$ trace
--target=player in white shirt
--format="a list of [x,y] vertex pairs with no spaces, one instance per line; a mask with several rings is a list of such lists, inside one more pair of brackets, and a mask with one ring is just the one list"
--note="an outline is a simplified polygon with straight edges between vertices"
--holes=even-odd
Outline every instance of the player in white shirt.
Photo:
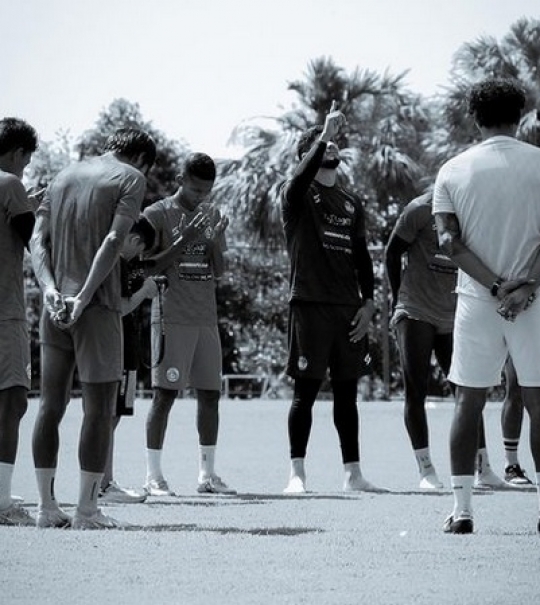
[[449,378],[457,387],[455,412],[450,437],[452,483],[454,494],[454,510],[445,522],[444,531],[452,533],[472,533],[473,525],[471,500],[478,429],[488,387],[500,383],[501,372],[508,354],[512,357],[522,389],[524,404],[530,416],[530,440],[538,484],[540,477],[540,315],[540,302],[533,301],[540,276],[540,149],[515,139],[515,135],[526,101],[524,92],[516,81],[491,78],[475,84],[470,90],[469,109],[482,135],[482,141],[444,164],[436,178],[433,206],[441,246],[459,267],[457,292],[458,299],[454,332],[454,347]]

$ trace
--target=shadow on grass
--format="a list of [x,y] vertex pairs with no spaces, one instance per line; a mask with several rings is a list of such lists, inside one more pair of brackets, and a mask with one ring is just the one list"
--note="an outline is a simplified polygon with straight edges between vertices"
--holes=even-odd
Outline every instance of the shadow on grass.
[[228,527],[211,527],[199,526],[195,524],[158,524],[154,525],[133,525],[122,528],[118,528],[124,531],[167,532],[208,532],[217,533],[221,535],[242,534],[242,535],[292,537],[300,535],[325,532],[322,528],[290,527],[262,527],[250,528]]

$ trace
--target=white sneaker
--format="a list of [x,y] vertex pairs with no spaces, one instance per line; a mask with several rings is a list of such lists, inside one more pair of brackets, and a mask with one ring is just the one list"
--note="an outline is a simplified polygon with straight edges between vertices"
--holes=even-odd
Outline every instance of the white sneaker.
[[0,510],[0,525],[17,526],[35,526],[35,520],[31,516],[26,509],[21,506],[18,502],[14,502],[8,507]]
[[148,479],[145,485],[144,484],[144,489],[149,496],[156,496],[160,497],[167,496],[175,496],[176,494],[170,489],[166,480],[162,478],[163,479]]
[[419,485],[420,489],[425,490],[433,490],[442,489],[444,486],[442,482],[439,479],[436,473],[432,473],[422,477]]
[[142,493],[132,489],[121,487],[117,482],[113,481],[102,491],[100,491],[98,498],[100,503],[141,503],[146,500],[148,495],[146,491]]
[[348,493],[353,492],[366,492],[383,493],[389,491],[383,488],[379,488],[375,486],[365,479],[364,480],[363,476],[356,473],[352,473],[346,472],[343,487],[343,491]]
[[97,509],[97,511],[91,514],[85,514],[77,510],[72,521],[72,528],[76,530],[89,530],[112,529],[124,529],[130,526],[128,524],[117,520],[102,513],[100,509]]
[[220,477],[216,475],[212,475],[212,476],[205,478],[200,479],[198,483],[197,492],[203,494],[212,494],[233,495],[237,494],[236,490],[229,487]]
[[52,509],[40,508],[39,506],[36,519],[36,527],[41,528],[67,528],[71,527],[72,519],[67,513],[58,507]]
[[483,490],[498,490],[507,489],[508,485],[489,468],[480,473],[476,472],[475,474],[473,486],[474,489]]
[[283,491],[284,494],[301,494],[306,493],[305,480],[298,476],[296,474],[290,478],[287,487]]

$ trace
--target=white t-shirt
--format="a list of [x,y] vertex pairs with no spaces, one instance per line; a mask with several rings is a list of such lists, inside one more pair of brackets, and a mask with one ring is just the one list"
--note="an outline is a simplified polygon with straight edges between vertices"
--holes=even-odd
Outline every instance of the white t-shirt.
[[[433,197],[433,213],[448,213],[455,214],[460,224],[462,240],[491,270],[504,279],[525,277],[540,245],[540,149],[507,136],[495,136],[467,150],[444,164],[441,168],[436,180]],[[489,291],[465,273],[459,270],[457,292],[483,298],[490,298]]]

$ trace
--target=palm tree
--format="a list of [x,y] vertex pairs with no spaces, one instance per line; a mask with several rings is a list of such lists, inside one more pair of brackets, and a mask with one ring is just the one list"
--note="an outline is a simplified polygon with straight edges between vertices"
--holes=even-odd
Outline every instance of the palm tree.
[[451,85],[446,94],[445,110],[450,136],[454,144],[449,150],[449,155],[453,155],[478,140],[480,136],[466,111],[466,97],[467,91],[473,83],[487,77],[507,77],[519,80],[527,92],[527,105],[518,130],[518,135],[521,139],[537,144],[539,143],[540,77],[540,20],[523,17],[511,26],[509,33],[499,41],[492,36],[482,36],[472,42],[466,43],[455,53],[451,75]]
[[278,118],[252,118],[243,122],[235,128],[229,140],[232,145],[243,147],[245,151],[239,159],[218,160],[219,177],[216,181],[213,194],[223,208],[235,219],[228,228],[237,240],[270,248],[282,247],[283,242],[282,231],[278,200],[281,185],[290,175],[295,163],[294,151],[296,146],[297,133],[284,129]]
[[280,185],[290,175],[297,161],[294,150],[301,131],[315,124],[322,124],[331,105],[335,100],[348,121],[338,142],[343,150],[342,177],[369,204],[373,223],[370,229],[374,240],[380,240],[379,217],[396,198],[401,205],[423,189],[424,135],[429,129],[428,113],[422,98],[405,90],[404,79],[406,72],[396,75],[357,68],[349,75],[330,58],[322,57],[310,62],[302,80],[290,82],[289,89],[297,92],[298,102],[280,117],[247,120],[236,128],[230,142],[246,146],[246,152],[240,159],[223,162],[216,192],[222,202],[243,223],[247,237],[271,246],[281,241],[281,228],[277,202]]

